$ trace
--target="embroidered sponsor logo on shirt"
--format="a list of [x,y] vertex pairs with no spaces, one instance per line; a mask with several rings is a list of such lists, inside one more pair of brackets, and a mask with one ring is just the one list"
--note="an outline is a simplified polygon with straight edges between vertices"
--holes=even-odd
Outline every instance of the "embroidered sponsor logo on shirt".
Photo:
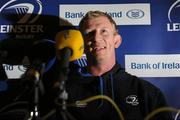
[[87,103],[85,102],[76,101],[75,103],[76,107],[78,107],[83,108],[87,106]]
[[126,97],[126,103],[129,104],[133,105],[134,106],[138,105],[139,103],[137,95],[130,95]]

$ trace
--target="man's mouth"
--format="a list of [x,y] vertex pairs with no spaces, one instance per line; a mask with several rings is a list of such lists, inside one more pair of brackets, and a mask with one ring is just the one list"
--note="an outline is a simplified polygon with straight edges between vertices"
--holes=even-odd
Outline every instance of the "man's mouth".
[[102,47],[95,47],[94,46],[93,51],[100,51],[105,49],[107,47],[104,46]]

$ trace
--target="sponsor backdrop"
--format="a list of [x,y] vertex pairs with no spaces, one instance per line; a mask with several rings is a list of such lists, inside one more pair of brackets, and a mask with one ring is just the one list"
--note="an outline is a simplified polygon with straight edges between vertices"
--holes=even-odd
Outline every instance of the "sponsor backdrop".
[[[7,75],[8,79],[15,79],[20,78],[21,74],[23,74],[26,69],[25,65],[30,61],[28,56],[33,56],[33,58],[45,55],[47,57],[42,59],[47,63],[46,71],[50,68],[53,63],[54,55],[49,51],[54,51],[51,49],[54,44],[54,38],[56,34],[64,25],[69,26],[70,24],[76,27],[81,19],[88,10],[101,10],[106,12],[111,15],[118,25],[118,28],[123,40],[122,45],[117,50],[117,61],[122,64],[126,71],[130,73],[138,76],[152,83],[161,89],[165,95],[170,106],[177,108],[180,108],[180,64],[180,0],[128,0],[124,1],[120,0],[100,0],[96,1],[82,0],[40,0],[0,0],[0,53],[1,57],[0,61]],[[0,91],[4,91],[8,89],[8,85],[6,83],[6,78],[1,73],[0,87]],[[49,45],[48,51],[42,45],[40,49],[34,49],[34,46],[42,42]]]

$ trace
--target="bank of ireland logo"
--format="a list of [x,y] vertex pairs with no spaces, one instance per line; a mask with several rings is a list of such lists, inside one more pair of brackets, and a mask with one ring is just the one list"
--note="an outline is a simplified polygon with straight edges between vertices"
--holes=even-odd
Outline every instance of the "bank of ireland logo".
[[[34,6],[36,5],[32,3],[26,3],[28,2],[23,3],[23,2],[20,3],[19,1],[15,0],[10,0],[1,7],[0,8],[0,13],[1,13],[5,12],[9,10],[10,12],[10,10],[15,12],[17,15],[18,17],[18,15],[21,16],[17,22],[18,23],[34,23],[39,17],[39,16],[42,12],[42,4],[40,0],[37,0],[35,1],[38,7]],[[36,15],[32,17],[33,12],[34,13],[36,13]],[[38,9],[37,11],[35,10]]]
[[[180,31],[180,4],[180,0],[178,0],[174,2],[170,7],[168,11],[168,18],[170,23],[167,23],[167,31]],[[179,22],[177,22],[178,20]]]
[[142,10],[138,9],[133,9],[131,10],[130,10],[126,13],[127,17],[131,18],[132,19],[139,19],[145,16],[143,15],[145,14]]

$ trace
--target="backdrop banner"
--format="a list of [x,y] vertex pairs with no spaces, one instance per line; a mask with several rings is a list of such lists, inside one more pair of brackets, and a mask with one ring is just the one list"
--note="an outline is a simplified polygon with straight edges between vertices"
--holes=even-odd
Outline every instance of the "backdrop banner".
[[[78,27],[79,22],[88,10],[100,10],[106,12],[111,15],[116,22],[123,41],[121,45],[117,50],[117,60],[127,72],[140,77],[150,82],[159,88],[164,94],[170,107],[180,108],[180,53],[180,0],[128,0],[124,1],[110,0],[106,1],[102,0],[80,0],[52,0],[0,0],[0,57],[1,66],[5,71],[6,74],[1,74],[0,81],[0,91],[5,91],[9,88],[6,83],[7,79],[18,79],[26,70],[26,65],[30,61],[28,57],[30,52],[32,54],[32,47],[35,43],[45,41],[47,44],[54,45],[54,39],[57,32],[66,27]],[[47,57],[42,59],[47,63],[46,71],[52,66],[55,55],[54,56],[52,48],[51,53],[42,47],[40,52],[33,51],[34,57],[36,57],[43,53]]]

